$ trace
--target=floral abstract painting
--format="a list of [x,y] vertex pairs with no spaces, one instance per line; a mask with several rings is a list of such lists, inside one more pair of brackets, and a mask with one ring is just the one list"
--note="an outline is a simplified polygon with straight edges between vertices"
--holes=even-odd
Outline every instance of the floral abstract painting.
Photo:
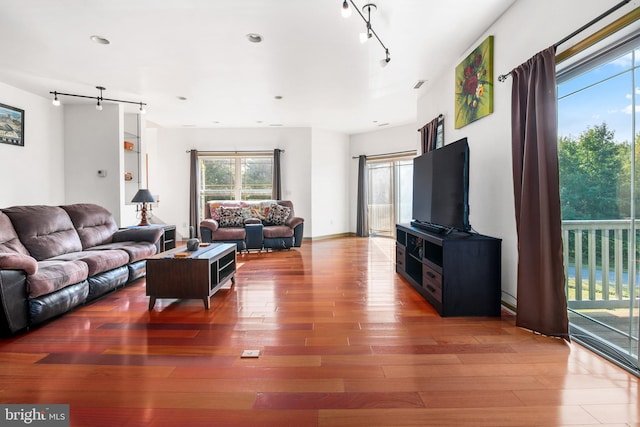
[[493,112],[493,36],[489,36],[456,67],[455,76],[456,85],[455,96],[455,129],[460,128]]

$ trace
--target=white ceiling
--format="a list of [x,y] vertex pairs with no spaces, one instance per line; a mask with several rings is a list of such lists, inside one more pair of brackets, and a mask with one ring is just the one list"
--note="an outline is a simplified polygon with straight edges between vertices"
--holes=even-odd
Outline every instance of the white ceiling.
[[[385,51],[374,38],[361,45],[358,34],[365,30],[365,23],[355,12],[347,20],[340,16],[342,0],[0,0],[0,81],[45,97],[52,91],[98,96],[97,85],[106,87],[103,97],[147,102],[147,120],[163,127],[267,127],[275,124],[291,127],[317,127],[352,134],[416,121],[416,100],[432,80],[444,72],[453,72],[452,67],[480,36],[516,0],[374,0],[378,7],[371,20],[373,28],[390,51],[391,61],[387,67],[380,68]],[[247,33],[259,33],[265,38],[261,44],[248,43]],[[90,40],[91,35],[100,35],[110,40],[110,45],[97,45]],[[61,97],[62,104],[82,102],[77,98]],[[418,80],[428,80],[420,91],[412,88]],[[366,2],[355,0],[361,8]]]

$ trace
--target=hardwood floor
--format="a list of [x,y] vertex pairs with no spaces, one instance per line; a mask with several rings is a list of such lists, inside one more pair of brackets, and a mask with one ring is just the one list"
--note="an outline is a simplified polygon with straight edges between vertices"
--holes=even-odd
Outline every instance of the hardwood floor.
[[[149,312],[144,279],[28,333],[0,341],[0,403],[63,403],[71,405],[71,426],[463,426],[640,425],[638,379],[575,344],[538,336],[514,326],[514,318],[505,312],[501,318],[442,318],[394,271],[394,240],[381,238],[305,241],[299,250],[239,255],[236,285],[211,297],[211,310],[205,310],[201,300],[159,299],[154,310]],[[252,360],[239,357],[244,349],[260,349],[260,357]]]

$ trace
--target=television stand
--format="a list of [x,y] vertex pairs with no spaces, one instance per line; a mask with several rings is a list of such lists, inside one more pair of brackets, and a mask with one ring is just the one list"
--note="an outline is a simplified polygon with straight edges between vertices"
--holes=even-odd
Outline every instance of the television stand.
[[435,233],[408,225],[396,225],[396,272],[409,282],[436,310],[442,316],[501,316],[501,240],[499,239],[474,233],[451,233],[446,235]]

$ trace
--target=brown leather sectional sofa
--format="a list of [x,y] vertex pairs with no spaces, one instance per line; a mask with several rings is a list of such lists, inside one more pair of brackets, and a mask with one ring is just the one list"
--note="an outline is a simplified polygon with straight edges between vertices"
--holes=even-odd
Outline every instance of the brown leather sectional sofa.
[[102,207],[94,204],[74,204],[62,206],[16,206],[0,210],[0,335],[10,335],[46,321],[144,276],[146,271],[146,258],[156,253],[162,230],[158,228],[136,228],[119,230],[111,213]]

